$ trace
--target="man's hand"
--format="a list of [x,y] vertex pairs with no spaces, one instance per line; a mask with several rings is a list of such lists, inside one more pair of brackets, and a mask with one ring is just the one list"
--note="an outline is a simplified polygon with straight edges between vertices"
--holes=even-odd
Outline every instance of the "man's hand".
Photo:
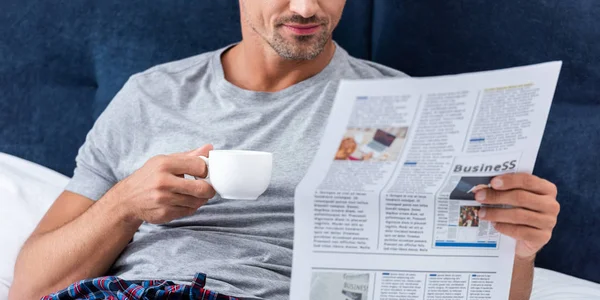
[[476,200],[482,204],[503,205],[509,205],[514,208],[500,208],[482,207],[479,213],[480,219],[492,222],[497,231],[517,240],[516,255],[517,259],[533,259],[538,251],[550,240],[553,228],[556,224],[560,206],[556,199],[557,193],[556,186],[550,182],[530,174],[520,173],[516,174],[507,174],[496,177],[491,181],[492,189],[479,189],[475,195]]
[[211,198],[215,196],[215,191],[212,186],[202,180],[192,180],[183,178],[183,174],[204,178],[207,173],[206,164],[198,156],[208,156],[208,152],[213,149],[211,145],[206,145],[198,149],[188,152],[169,155],[160,155],[152,158],[141,168],[119,183],[106,194],[108,201],[117,201],[121,207],[126,210],[126,215],[133,221],[144,221],[154,224],[163,224],[179,218],[192,215]]

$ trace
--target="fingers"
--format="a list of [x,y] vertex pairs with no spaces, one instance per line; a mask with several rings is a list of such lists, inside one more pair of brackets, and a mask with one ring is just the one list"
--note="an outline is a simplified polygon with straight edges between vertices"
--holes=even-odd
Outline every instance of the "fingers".
[[216,192],[212,186],[203,180],[192,180],[177,178],[176,182],[173,183],[172,187],[172,191],[179,194],[192,196],[193,197],[203,199],[209,199],[213,198],[216,194]]
[[162,156],[158,156],[151,159],[151,163],[153,164],[156,171],[170,173],[168,174],[179,175],[187,174],[189,175],[203,178],[206,177],[207,172],[207,168],[205,162],[200,158],[196,156],[182,155],[171,155],[167,156],[163,155]]
[[493,189],[507,191],[505,190],[519,189],[526,190],[541,195],[548,195],[554,197],[557,195],[557,189],[555,185],[547,180],[538,177],[534,175],[523,173],[517,173],[513,174],[507,174],[498,176],[493,179],[491,183]]
[[484,184],[480,184],[478,185],[473,188],[471,192],[474,194],[481,190],[488,189],[488,185]]
[[498,223],[493,226],[500,233],[509,236],[519,241],[526,241],[531,244],[538,245],[544,245],[550,240],[551,236],[551,231],[547,230],[543,230],[526,226],[512,224],[506,223]]
[[188,208],[196,210],[207,203],[209,199],[207,198],[198,198],[193,196],[181,194],[174,193],[171,198],[170,201],[171,205],[183,208]]
[[552,196],[543,196],[523,190],[519,190],[499,191],[490,189],[479,190],[475,195],[475,200],[483,204],[498,205],[508,205],[516,207],[526,208],[530,210],[552,214],[553,215],[557,215],[560,208],[558,202]]
[[480,219],[496,223],[502,223],[518,225],[523,225],[534,228],[545,230],[552,230],[556,224],[556,219],[550,215],[544,214],[529,210],[520,208],[505,209],[501,208],[482,207],[479,212]]
[[203,156],[208,157],[209,151],[214,150],[213,145],[209,144],[206,144],[199,148],[184,152],[176,154],[177,155],[192,156],[196,157],[199,156]]
[[159,203],[166,204],[171,204],[188,207],[199,207],[198,202],[203,205],[202,201],[209,199],[214,197],[216,193],[212,186],[203,180],[191,180],[182,178],[172,175],[167,175],[156,178],[153,182],[149,183],[152,186],[150,198],[155,200]]
[[[172,194],[177,194],[181,195],[181,201],[185,201],[186,196],[192,197],[198,199],[212,199],[216,194],[216,192],[210,184],[203,180],[191,180],[179,177],[175,175],[164,174],[153,179],[153,182],[150,183],[157,192],[159,196],[173,198]],[[181,204],[181,206],[193,207],[197,205],[185,205]]]
[[182,177],[185,174],[197,177],[205,178],[208,172],[206,165],[202,159],[198,156],[203,156],[208,157],[209,151],[213,150],[213,145],[208,144],[196,149],[185,152],[177,153],[169,155],[159,155],[152,158],[147,162],[152,168],[153,171],[161,171]]
[[[491,221],[496,231],[517,240],[516,256],[527,257],[533,255],[550,240],[553,228],[556,224],[560,206],[556,200],[557,192],[556,186],[552,183],[533,175],[521,173],[507,174],[495,177],[491,182],[491,189],[484,189],[476,192],[475,198],[478,202],[489,205],[481,208],[479,212],[480,220]],[[506,205],[513,208],[504,208],[490,207],[498,205]]]

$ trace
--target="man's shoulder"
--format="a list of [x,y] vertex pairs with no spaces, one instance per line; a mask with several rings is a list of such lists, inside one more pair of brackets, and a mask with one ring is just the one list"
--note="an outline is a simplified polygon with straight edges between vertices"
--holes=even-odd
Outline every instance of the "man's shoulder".
[[365,60],[356,58],[352,58],[352,64],[358,71],[363,78],[374,78],[397,77],[408,77],[408,75],[400,71],[375,62]]
[[133,75],[132,77],[138,80],[152,80],[157,78],[172,77],[177,77],[181,76],[185,77],[190,73],[196,73],[204,71],[207,71],[214,56],[218,53],[222,51],[222,49],[218,49],[193,56],[157,65],[139,73]]
[[400,71],[375,62],[362,59],[351,56],[346,51],[342,49],[345,58],[345,62],[344,74],[342,74],[345,79],[375,79],[379,78],[402,77],[408,77],[408,75]]

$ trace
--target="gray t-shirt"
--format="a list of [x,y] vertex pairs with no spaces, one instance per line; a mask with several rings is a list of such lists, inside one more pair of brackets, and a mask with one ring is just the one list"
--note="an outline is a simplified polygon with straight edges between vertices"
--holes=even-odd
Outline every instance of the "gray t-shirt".
[[269,189],[256,201],[222,200],[218,196],[199,209],[195,215],[163,225],[143,224],[109,272],[128,280],[161,279],[184,283],[191,281],[196,273],[207,273],[206,288],[224,294],[252,299],[288,299],[291,269],[294,220],[294,190],[306,171],[315,154],[333,102],[340,79],[358,79],[405,76],[400,72],[374,63],[353,58],[338,45],[333,59],[323,71],[311,78],[276,93],[247,91],[225,80],[220,56],[227,48],[155,67],[131,77],[97,121],[79,152],[74,176],[66,189],[94,200],[101,198],[111,187],[131,174],[155,155],[186,151],[211,143],[218,149],[238,149],[268,151],[274,154],[273,176]]

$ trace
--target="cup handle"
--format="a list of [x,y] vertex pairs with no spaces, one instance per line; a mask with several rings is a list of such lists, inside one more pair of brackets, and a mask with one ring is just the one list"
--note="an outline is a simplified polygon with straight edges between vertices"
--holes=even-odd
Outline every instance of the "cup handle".
[[199,158],[203,160],[205,163],[207,170],[207,174],[205,178],[198,177],[194,176],[195,179],[198,180],[204,180],[210,184],[210,175],[209,162],[209,158],[204,156],[199,156]]

